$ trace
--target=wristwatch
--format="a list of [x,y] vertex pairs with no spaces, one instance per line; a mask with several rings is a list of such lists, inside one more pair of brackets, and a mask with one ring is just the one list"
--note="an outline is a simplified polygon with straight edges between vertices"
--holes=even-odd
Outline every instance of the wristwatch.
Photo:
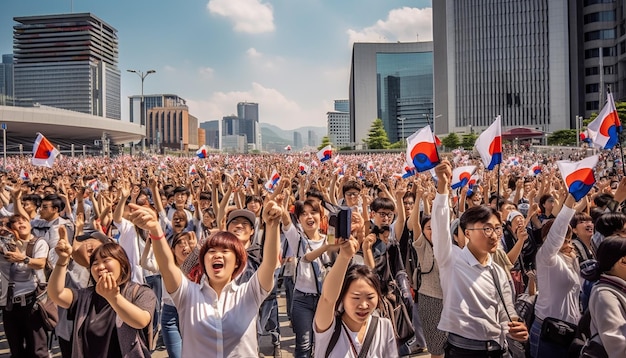
[[30,263],[30,257],[26,256],[23,261],[24,264],[27,265]]

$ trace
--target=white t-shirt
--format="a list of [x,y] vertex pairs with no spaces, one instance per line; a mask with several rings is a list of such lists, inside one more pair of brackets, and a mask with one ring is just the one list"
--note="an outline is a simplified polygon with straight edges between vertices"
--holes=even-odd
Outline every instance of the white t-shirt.
[[145,277],[153,274],[142,268],[140,259],[144,249],[145,243],[142,239],[138,238],[134,225],[129,221],[123,218],[120,222],[112,222],[117,228],[120,234],[119,237],[119,244],[125,251],[129,260],[132,270],[131,280],[136,283],[143,284],[145,283]]
[[[323,239],[316,241],[305,238],[303,246],[300,242],[300,234],[294,225],[290,225],[288,229],[284,233],[291,249],[292,249],[296,256],[302,258],[307,253],[316,250],[326,243],[326,235],[320,235]],[[299,260],[298,263],[295,287],[299,292],[317,294],[318,292],[317,283],[315,273],[311,262],[306,262],[303,260]],[[323,264],[319,257],[315,259],[321,269]]]
[[178,311],[181,334],[183,339],[182,352],[182,357],[213,357],[217,358],[232,357],[258,357],[258,346],[256,328],[257,317],[260,305],[270,293],[261,288],[256,271],[248,282],[238,285],[233,280],[224,287],[220,296],[206,282],[201,285],[197,285],[185,277],[181,272],[181,286],[170,295]]
[[[392,324],[390,320],[386,318],[379,317],[378,328],[374,336],[366,357],[370,358],[391,357],[398,357],[397,347]],[[357,336],[358,332],[352,332],[348,330],[350,337],[347,335],[345,330],[341,327],[341,333],[337,342],[330,354],[328,358],[358,358],[354,354],[350,342],[351,339],[358,353],[359,353],[363,342],[357,342]],[[341,320],[335,319],[328,330],[322,333],[317,332],[314,328],[315,346],[315,357],[325,357],[326,351],[334,331],[336,324],[341,324]],[[371,316],[369,317],[366,332],[371,322]]]

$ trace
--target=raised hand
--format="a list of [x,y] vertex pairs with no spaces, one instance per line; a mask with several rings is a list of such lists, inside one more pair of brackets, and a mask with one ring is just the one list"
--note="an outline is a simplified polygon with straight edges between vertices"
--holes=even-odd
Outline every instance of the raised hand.
[[283,211],[282,207],[274,201],[269,201],[264,204],[262,215],[262,218],[266,225],[271,226],[279,224]]
[[340,245],[340,249],[339,254],[340,255],[349,259],[351,259],[357,251],[359,246],[359,244],[357,240],[353,237],[352,237],[348,240],[343,241]]
[[95,288],[97,293],[109,301],[113,300],[120,292],[120,289],[114,277],[112,272],[105,272],[99,277]]
[[55,248],[55,251],[59,259],[57,263],[66,264],[69,260],[73,250],[71,245],[70,245],[68,240],[66,227],[64,225],[60,225],[58,229],[59,239]]
[[129,218],[132,223],[138,227],[142,229],[148,230],[152,233],[156,232],[160,225],[157,217],[153,210],[132,203],[128,205],[131,210]]

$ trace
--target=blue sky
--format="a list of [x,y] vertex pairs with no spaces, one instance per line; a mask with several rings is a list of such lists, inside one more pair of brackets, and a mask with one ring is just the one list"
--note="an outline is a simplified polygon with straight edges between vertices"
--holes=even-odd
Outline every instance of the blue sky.
[[118,30],[120,48],[119,67],[122,72],[122,118],[128,120],[128,96],[141,93],[141,81],[137,75],[129,73],[125,69],[157,70],[144,81],[144,93],[174,93],[187,100],[191,114],[203,122],[236,113],[236,104],[241,101],[258,102],[261,122],[277,125],[284,129],[292,129],[306,125],[326,126],[326,112],[333,109],[333,99],[347,99],[352,42],[367,42],[432,41],[431,0],[169,0],[106,0],[11,0],[3,2],[0,14],[0,53],[12,53],[12,35],[13,17],[74,12],[91,12]]

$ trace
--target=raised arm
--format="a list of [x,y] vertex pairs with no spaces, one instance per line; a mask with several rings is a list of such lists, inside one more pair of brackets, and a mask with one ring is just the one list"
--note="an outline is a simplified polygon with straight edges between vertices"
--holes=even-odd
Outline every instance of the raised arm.
[[113,222],[118,223],[122,221],[123,215],[125,209],[126,201],[130,195],[130,187],[128,182],[124,182],[121,186],[118,191],[119,199],[116,207],[113,214]]
[[154,177],[149,179],[149,186],[152,192],[153,200],[155,207],[156,211],[159,213],[165,210],[161,199],[161,195],[159,193],[159,187],[157,178],[154,178]]
[[403,203],[403,196],[406,192],[406,183],[402,182],[397,185],[395,192],[397,213],[398,215],[396,219],[394,230],[395,229],[398,241],[404,230],[406,223],[406,214],[405,209]]
[[161,273],[167,292],[171,294],[177,290],[180,286],[182,281],[182,273],[178,266],[176,265],[172,251],[168,244],[156,214],[150,209],[133,204],[128,204],[131,210],[130,219],[132,223],[141,228],[149,231],[150,238],[152,239],[153,252]]
[[264,206],[262,216],[265,226],[265,238],[264,242],[262,263],[259,267],[257,275],[261,288],[266,291],[271,291],[274,285],[274,273],[277,267],[280,253],[280,221],[283,211],[280,205],[273,201],[269,201]]
[[548,266],[556,265],[556,257],[564,242],[567,231],[568,225],[575,212],[572,209],[575,203],[573,196],[568,194],[568,195],[565,201],[563,209],[561,210],[551,226],[546,239],[537,253],[536,259],[539,264],[540,260]]
[[449,264],[452,254],[452,243],[450,239],[450,211],[448,199],[449,193],[449,185],[451,178],[452,169],[450,164],[447,160],[443,160],[435,169],[438,178],[437,193],[433,203],[432,218],[431,220],[433,251],[439,267],[443,267]]
[[69,243],[66,229],[64,225],[60,225],[58,229],[59,239],[55,248],[55,251],[58,256],[58,259],[52,272],[48,280],[47,292],[50,299],[60,307],[67,309],[69,308],[73,300],[73,292],[69,289],[65,287],[65,282],[66,270],[69,263],[72,251],[72,247]]
[[341,243],[339,255],[326,277],[323,284],[320,298],[318,302],[314,319],[314,329],[319,333],[327,331],[330,327],[334,319],[335,311],[335,307],[341,291],[347,269],[353,256],[357,250],[358,244],[356,239],[352,238]]

